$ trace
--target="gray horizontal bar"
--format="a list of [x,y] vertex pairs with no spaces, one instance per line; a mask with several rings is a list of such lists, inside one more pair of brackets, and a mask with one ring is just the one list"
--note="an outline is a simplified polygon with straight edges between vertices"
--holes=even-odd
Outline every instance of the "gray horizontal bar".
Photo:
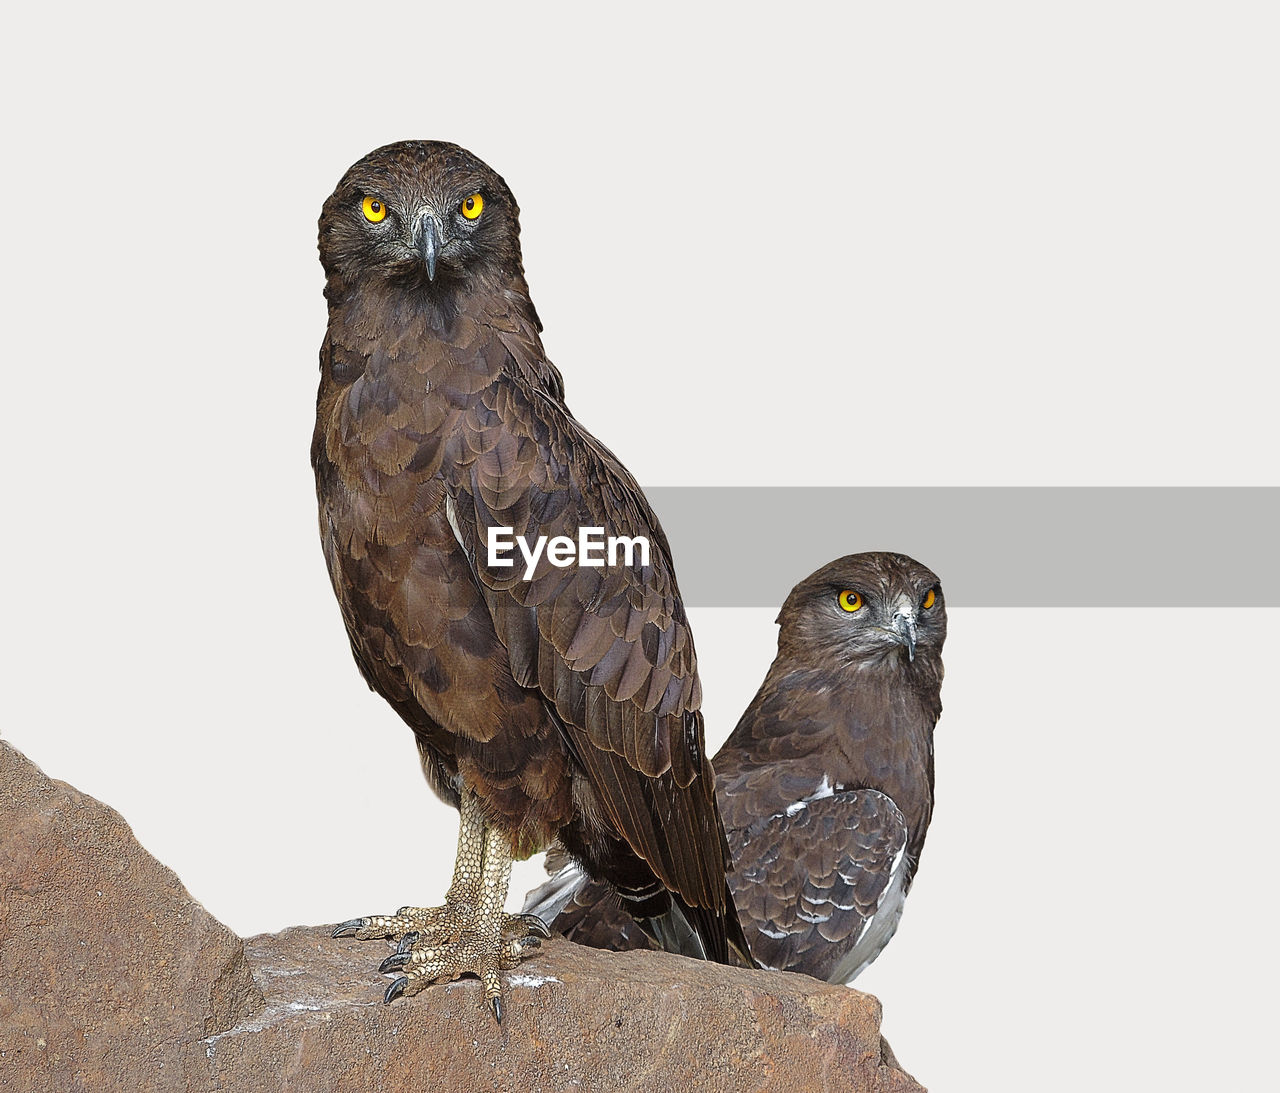
[[869,550],[892,550],[912,556],[938,573],[951,606],[1034,607],[1280,606],[1280,487],[653,487],[645,490],[668,535],[684,600],[691,606],[779,606],[792,586],[825,563],[846,554]]

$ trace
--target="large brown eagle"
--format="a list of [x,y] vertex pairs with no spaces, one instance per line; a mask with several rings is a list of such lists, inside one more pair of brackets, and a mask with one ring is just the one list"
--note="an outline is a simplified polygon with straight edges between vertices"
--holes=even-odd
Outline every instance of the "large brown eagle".
[[[932,812],[934,784],[933,731],[941,711],[942,649],[948,623],[939,579],[925,566],[901,554],[870,552],[835,560],[794,587],[780,613],[779,651],[759,691],[715,759],[716,791],[735,864],[729,880],[753,954],[763,966],[847,984],[877,957],[894,934],[921,855]],[[620,950],[653,945],[606,890],[568,864],[526,900],[526,910],[554,918],[553,927],[576,942]]]
[[[535,917],[504,914],[511,864],[557,841],[674,947],[723,962],[747,949],[726,884],[727,851],[705,754],[696,655],[664,534],[635,480],[611,453],[575,420],[565,405],[561,375],[545,356],[522,268],[517,204],[503,179],[469,152],[446,142],[406,141],[377,149],[349,169],[323,207],[318,236],[329,313],[312,450],[325,558],[357,664],[367,682],[412,727],[431,788],[461,811],[457,863],[444,906],[351,920],[334,933],[362,938],[404,936],[383,968],[403,968],[386,999],[470,972],[479,976],[494,1016],[502,1015],[500,970],[513,968],[546,928]],[[490,529],[504,529],[502,544],[568,538],[646,540],[649,547],[568,566],[548,548],[529,566],[519,550],[491,556]]]

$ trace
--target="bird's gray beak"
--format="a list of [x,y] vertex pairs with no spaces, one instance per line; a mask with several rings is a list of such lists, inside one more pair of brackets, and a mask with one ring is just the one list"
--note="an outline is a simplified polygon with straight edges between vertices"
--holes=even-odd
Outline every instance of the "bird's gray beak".
[[916,617],[911,612],[900,612],[894,615],[892,625],[900,643],[906,646],[908,654],[909,661],[914,661],[917,639]]
[[429,280],[434,281],[438,256],[441,244],[439,231],[434,216],[429,212],[425,212],[418,220],[415,234],[417,247],[426,266]]

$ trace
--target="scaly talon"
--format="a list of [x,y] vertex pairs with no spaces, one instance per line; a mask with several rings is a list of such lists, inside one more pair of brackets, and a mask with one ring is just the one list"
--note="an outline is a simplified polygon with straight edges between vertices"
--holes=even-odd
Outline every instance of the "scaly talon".
[[379,973],[385,973],[402,968],[412,960],[412,955],[409,953],[402,953],[398,952],[389,956],[380,964],[378,969]]
[[453,880],[443,906],[430,908],[402,905],[394,916],[368,916],[347,921],[332,929],[333,937],[379,938],[399,937],[394,953],[382,960],[379,973],[403,972],[385,989],[384,1002],[416,993],[431,983],[473,974],[481,979],[487,1004],[499,1022],[503,1014],[501,972],[516,968],[526,953],[540,946],[542,938],[551,936],[547,925],[536,915],[503,913],[511,869],[511,850],[505,836],[485,826],[479,802],[465,791],[461,796],[461,820],[458,855]]
[[346,921],[334,927],[331,933],[331,938],[354,936],[364,925],[366,921],[363,917]]

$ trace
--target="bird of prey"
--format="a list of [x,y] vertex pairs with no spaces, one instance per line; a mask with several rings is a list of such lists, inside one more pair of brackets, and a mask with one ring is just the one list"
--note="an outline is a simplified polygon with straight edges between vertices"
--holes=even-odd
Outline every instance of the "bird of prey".
[[[438,980],[476,973],[497,1020],[502,1016],[500,970],[512,969],[547,930],[536,918],[503,913],[512,863],[558,840],[589,873],[615,887],[643,917],[677,923],[693,953],[724,962],[747,949],[726,884],[727,850],[706,760],[695,650],[665,537],[637,483],[611,452],[577,422],[566,407],[561,375],[546,357],[522,267],[517,204],[503,179],[468,151],[444,142],[405,141],[377,149],[350,167],[324,205],[318,228],[328,313],[312,452],[324,554],[354,655],[363,676],[413,730],[431,788],[461,811],[456,865],[444,906],[355,919],[336,928],[336,936],[402,937],[381,970],[403,970],[386,992],[386,1001]],[[490,550],[491,528],[533,543],[541,536],[578,540],[582,529],[649,544],[649,550],[567,566],[541,552],[536,565],[514,564]]]
[[[753,954],[763,966],[847,984],[875,959],[893,935],[919,861],[933,807],[933,731],[941,711],[942,649],[946,631],[945,605],[939,579],[926,567],[901,554],[872,552],[848,556],[826,565],[793,588],[781,611],[778,653],[758,693],[715,758],[716,791],[734,860],[730,883]],[[574,941],[609,948],[650,947],[651,941],[603,890],[570,865],[530,895],[525,906],[556,920],[552,926]]]

